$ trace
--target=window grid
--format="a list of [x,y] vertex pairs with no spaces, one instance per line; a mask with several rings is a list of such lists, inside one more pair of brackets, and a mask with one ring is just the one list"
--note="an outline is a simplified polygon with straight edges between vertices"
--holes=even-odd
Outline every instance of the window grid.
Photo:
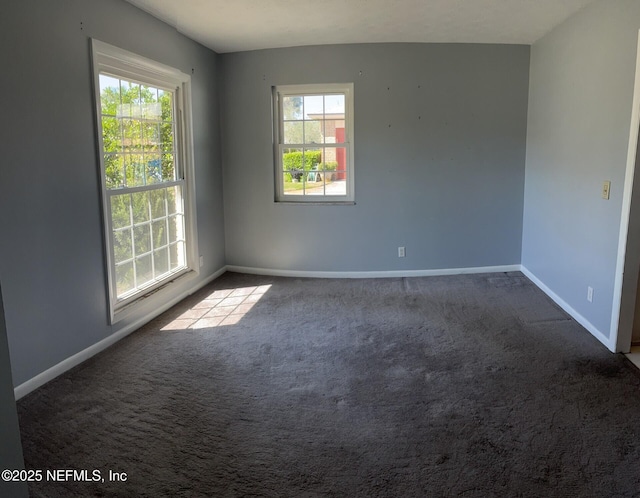
[[[100,95],[103,145],[105,165],[116,165],[112,171],[105,170],[105,180],[110,202],[111,225],[117,216],[122,221],[123,212],[116,214],[116,209],[122,209],[122,201],[128,208],[128,225],[112,227],[112,242],[115,296],[121,301],[186,268],[184,212],[182,200],[183,181],[176,176],[176,152],[175,93],[161,88],[147,86],[106,73],[100,72],[101,91]],[[153,195],[162,192],[162,215],[154,217]],[[170,214],[169,195],[173,195],[174,208]],[[136,219],[136,209],[141,210],[142,220]],[[114,197],[120,197],[120,203],[114,204]],[[165,243],[159,243],[158,237]]]
[[[352,85],[323,85],[326,86],[341,87],[340,91],[322,91],[322,85],[317,85],[307,91],[288,90],[293,87],[275,87],[274,92],[277,113],[276,124],[278,133],[276,147],[278,194],[276,200],[348,200],[352,200],[353,192],[352,182],[351,127],[351,99]],[[337,110],[335,104],[341,100],[341,104]],[[333,109],[329,108],[328,100],[331,100]]]

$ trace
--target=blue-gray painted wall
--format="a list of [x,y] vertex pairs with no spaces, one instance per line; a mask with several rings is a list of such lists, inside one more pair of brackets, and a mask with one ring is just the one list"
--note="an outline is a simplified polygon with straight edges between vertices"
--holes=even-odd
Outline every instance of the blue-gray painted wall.
[[[416,270],[520,264],[521,250],[529,60],[529,46],[446,44],[368,44],[290,48],[227,54],[222,55],[222,117],[226,247],[227,264],[273,269],[332,271]],[[271,85],[353,81],[354,85],[355,127],[355,206],[288,205],[274,202]],[[406,259],[397,257],[397,246],[406,246]]]
[[198,279],[183,285],[185,291],[224,266],[224,241],[218,98],[218,55],[179,34],[176,30],[120,0],[26,0],[4,3],[0,17],[0,60],[4,72],[0,82],[0,93],[3,97],[0,130],[2,153],[0,169],[0,275],[3,285],[7,327],[14,381],[18,385],[117,331],[139,317],[133,316],[113,326],[109,326],[101,214],[101,207],[90,58],[90,38],[93,37],[177,68],[192,75],[193,109],[199,250],[206,261]]
[[[14,395],[9,353],[6,332],[2,293],[0,288],[0,442],[0,470],[17,470],[24,469],[23,455]],[[23,497],[28,496],[26,482],[6,482],[4,480],[0,482],[0,496]]]
[[[598,329],[605,337],[609,337],[624,181],[630,128],[640,13],[640,3],[636,0],[603,0],[595,3],[579,12],[532,46],[524,211],[522,263],[554,292]],[[609,201],[601,199],[602,183],[611,180],[611,196]],[[594,288],[593,304],[586,301],[588,285]]]

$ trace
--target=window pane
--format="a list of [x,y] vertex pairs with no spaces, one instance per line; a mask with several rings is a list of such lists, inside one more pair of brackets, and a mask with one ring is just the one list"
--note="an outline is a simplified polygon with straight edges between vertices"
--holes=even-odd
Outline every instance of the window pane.
[[332,172],[331,179],[331,183],[327,185],[327,195],[347,195],[347,189],[346,185],[347,175],[347,159],[346,148],[344,147],[331,148],[327,147],[326,152],[327,159],[332,159],[331,161],[327,161],[327,165],[331,165],[331,168],[335,167],[335,171]]
[[155,273],[154,277],[156,278],[160,276],[169,271],[169,259],[168,248],[163,248],[153,253],[154,261],[154,267]]
[[153,237],[153,247],[158,248],[167,244],[167,226],[166,221],[163,219],[152,223]]
[[325,95],[325,114],[334,114],[332,113],[345,114],[345,94],[336,94],[334,95]]
[[303,162],[305,171],[314,171],[318,169],[319,164],[323,162],[322,159],[322,149],[318,148],[308,148],[303,150]]
[[173,152],[174,148],[173,135],[173,127],[172,123],[168,122],[163,122],[160,126],[160,137],[161,147],[164,152]]
[[137,152],[142,150],[142,131],[140,121],[132,119],[122,119],[123,127],[123,144],[125,152]]
[[130,104],[129,106],[123,106],[123,112],[131,116],[140,116],[139,106],[140,100],[140,85],[136,83],[124,80],[121,80],[121,100],[123,105]]
[[[325,143],[345,143],[345,123],[344,119],[329,119],[325,121]],[[334,116],[337,118],[339,116]]]
[[284,143],[289,144],[303,144],[304,123],[301,121],[294,121],[292,122],[286,122],[283,124],[284,132]]
[[142,102],[146,104],[151,104],[158,101],[158,89],[151,86],[143,85],[140,88],[140,94],[142,98]]
[[322,126],[323,122],[318,120],[313,121],[304,121],[304,143],[311,144],[319,144],[323,142],[323,133]]
[[135,226],[133,231],[135,254],[138,255],[151,251],[151,238],[150,225],[146,224],[145,225]]
[[123,145],[120,124],[120,120],[114,117],[108,117],[102,116],[102,127],[103,149],[104,152],[121,152]]
[[176,179],[175,173],[174,160],[174,156],[171,154],[162,154],[162,175],[163,181],[172,181]]
[[143,286],[153,280],[153,274],[152,259],[151,255],[147,255],[135,259],[135,265],[136,277],[137,283],[137,287]]
[[[336,165],[336,171],[338,176],[338,180],[344,179],[346,174],[347,168],[347,159],[346,148],[342,147],[335,148],[327,148],[327,159],[335,161]],[[332,159],[328,158],[332,155]]]
[[131,198],[130,194],[125,194],[123,195],[117,195],[111,196],[111,208],[112,228],[115,229],[127,227],[131,225],[130,210]]
[[106,185],[107,189],[112,189],[121,188],[124,184],[124,161],[121,154],[108,154],[104,156],[105,176]]
[[126,154],[124,157],[126,181],[126,186],[131,187],[146,185],[144,157],[142,154]]
[[168,235],[170,244],[179,240],[184,240],[184,228],[183,219],[182,215],[175,215],[170,217],[168,221],[169,229]]
[[186,266],[185,247],[184,242],[180,241],[170,246],[169,258],[170,256],[170,270],[173,271],[180,268]]
[[166,197],[166,191],[165,187],[160,189],[149,191],[149,195],[151,206],[151,214],[153,219],[157,219],[166,216],[166,205],[165,201]]
[[323,152],[323,162],[318,166],[318,170],[324,173],[326,183],[337,180],[337,172],[338,164],[336,160],[336,152],[335,148],[326,148]]
[[137,224],[149,221],[149,192],[138,192],[131,194],[132,200],[133,222],[135,224]]
[[325,176],[323,173],[316,170],[313,170],[306,173],[305,195],[325,195]]
[[295,193],[298,191],[303,189],[302,183],[303,171],[302,165],[303,149],[285,149],[282,159],[284,190],[285,194]]
[[134,289],[135,285],[134,278],[134,267],[133,262],[129,262],[121,265],[116,265],[116,290],[118,297]]
[[304,96],[304,113],[305,119],[322,119],[324,111],[324,99],[322,95],[316,95],[312,96]]
[[146,170],[146,184],[150,184],[159,183],[163,181],[161,158],[160,154],[149,153],[145,154]]
[[160,121],[162,118],[162,113],[161,104],[158,102],[154,102],[150,103],[142,103],[142,117],[149,120]]
[[173,101],[172,94],[173,93],[158,89],[158,100],[161,105],[161,117],[162,121],[172,121],[173,117]]
[[336,195],[343,196],[347,194],[346,181],[344,180],[338,180],[331,182],[327,181],[326,190],[326,195]]
[[282,159],[283,171],[293,172],[298,170],[302,170],[302,165],[303,149],[293,148],[284,149]]
[[119,263],[133,258],[133,249],[131,237],[131,230],[127,228],[122,230],[114,230],[113,234],[114,236],[114,254],[115,262]]
[[299,120],[303,119],[303,98],[300,96],[295,96],[291,97],[283,97],[283,114],[284,120]]
[[144,150],[148,152],[150,151],[155,152],[160,151],[160,132],[158,123],[152,122],[143,122],[143,140]]
[[117,111],[117,107],[120,103],[120,83],[119,79],[106,75],[103,74],[99,75],[101,109],[102,115],[116,116]]
[[167,188],[167,195],[168,213],[171,214],[178,213],[182,213],[182,203],[181,186],[176,186]]

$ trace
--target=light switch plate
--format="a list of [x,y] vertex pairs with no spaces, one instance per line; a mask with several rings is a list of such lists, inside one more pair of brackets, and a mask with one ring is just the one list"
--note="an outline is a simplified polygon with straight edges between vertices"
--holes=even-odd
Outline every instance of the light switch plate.
[[611,182],[609,181],[604,181],[602,187],[602,199],[609,200],[610,198],[610,188]]

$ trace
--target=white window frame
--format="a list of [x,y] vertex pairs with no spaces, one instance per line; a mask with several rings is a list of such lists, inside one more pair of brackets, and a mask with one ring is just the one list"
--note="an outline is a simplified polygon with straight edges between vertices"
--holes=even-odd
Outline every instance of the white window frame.
[[[273,131],[275,183],[275,202],[288,203],[337,204],[354,204],[355,199],[354,190],[354,83],[330,83],[323,84],[280,85],[272,87],[273,111]],[[345,147],[347,162],[346,169],[346,195],[297,195],[284,193],[283,149],[309,147],[311,144],[284,144],[284,126],[282,102],[282,97],[289,96],[325,95],[328,94],[345,94],[345,139],[343,143],[331,144],[332,147]],[[321,143],[317,147],[324,147]]]
[[[92,59],[96,113],[96,125],[102,201],[102,214],[107,272],[110,318],[110,323],[115,323],[139,310],[143,305],[158,306],[180,295],[178,285],[184,278],[193,278],[199,274],[199,259],[198,254],[192,123],[191,77],[179,70],[100,41],[92,39]],[[166,278],[145,287],[134,294],[122,299],[117,298],[114,255],[113,233],[105,171],[99,77],[102,72],[143,84],[174,90],[175,134],[174,141],[176,148],[175,168],[177,183],[181,183],[183,200],[186,262],[185,267]]]

